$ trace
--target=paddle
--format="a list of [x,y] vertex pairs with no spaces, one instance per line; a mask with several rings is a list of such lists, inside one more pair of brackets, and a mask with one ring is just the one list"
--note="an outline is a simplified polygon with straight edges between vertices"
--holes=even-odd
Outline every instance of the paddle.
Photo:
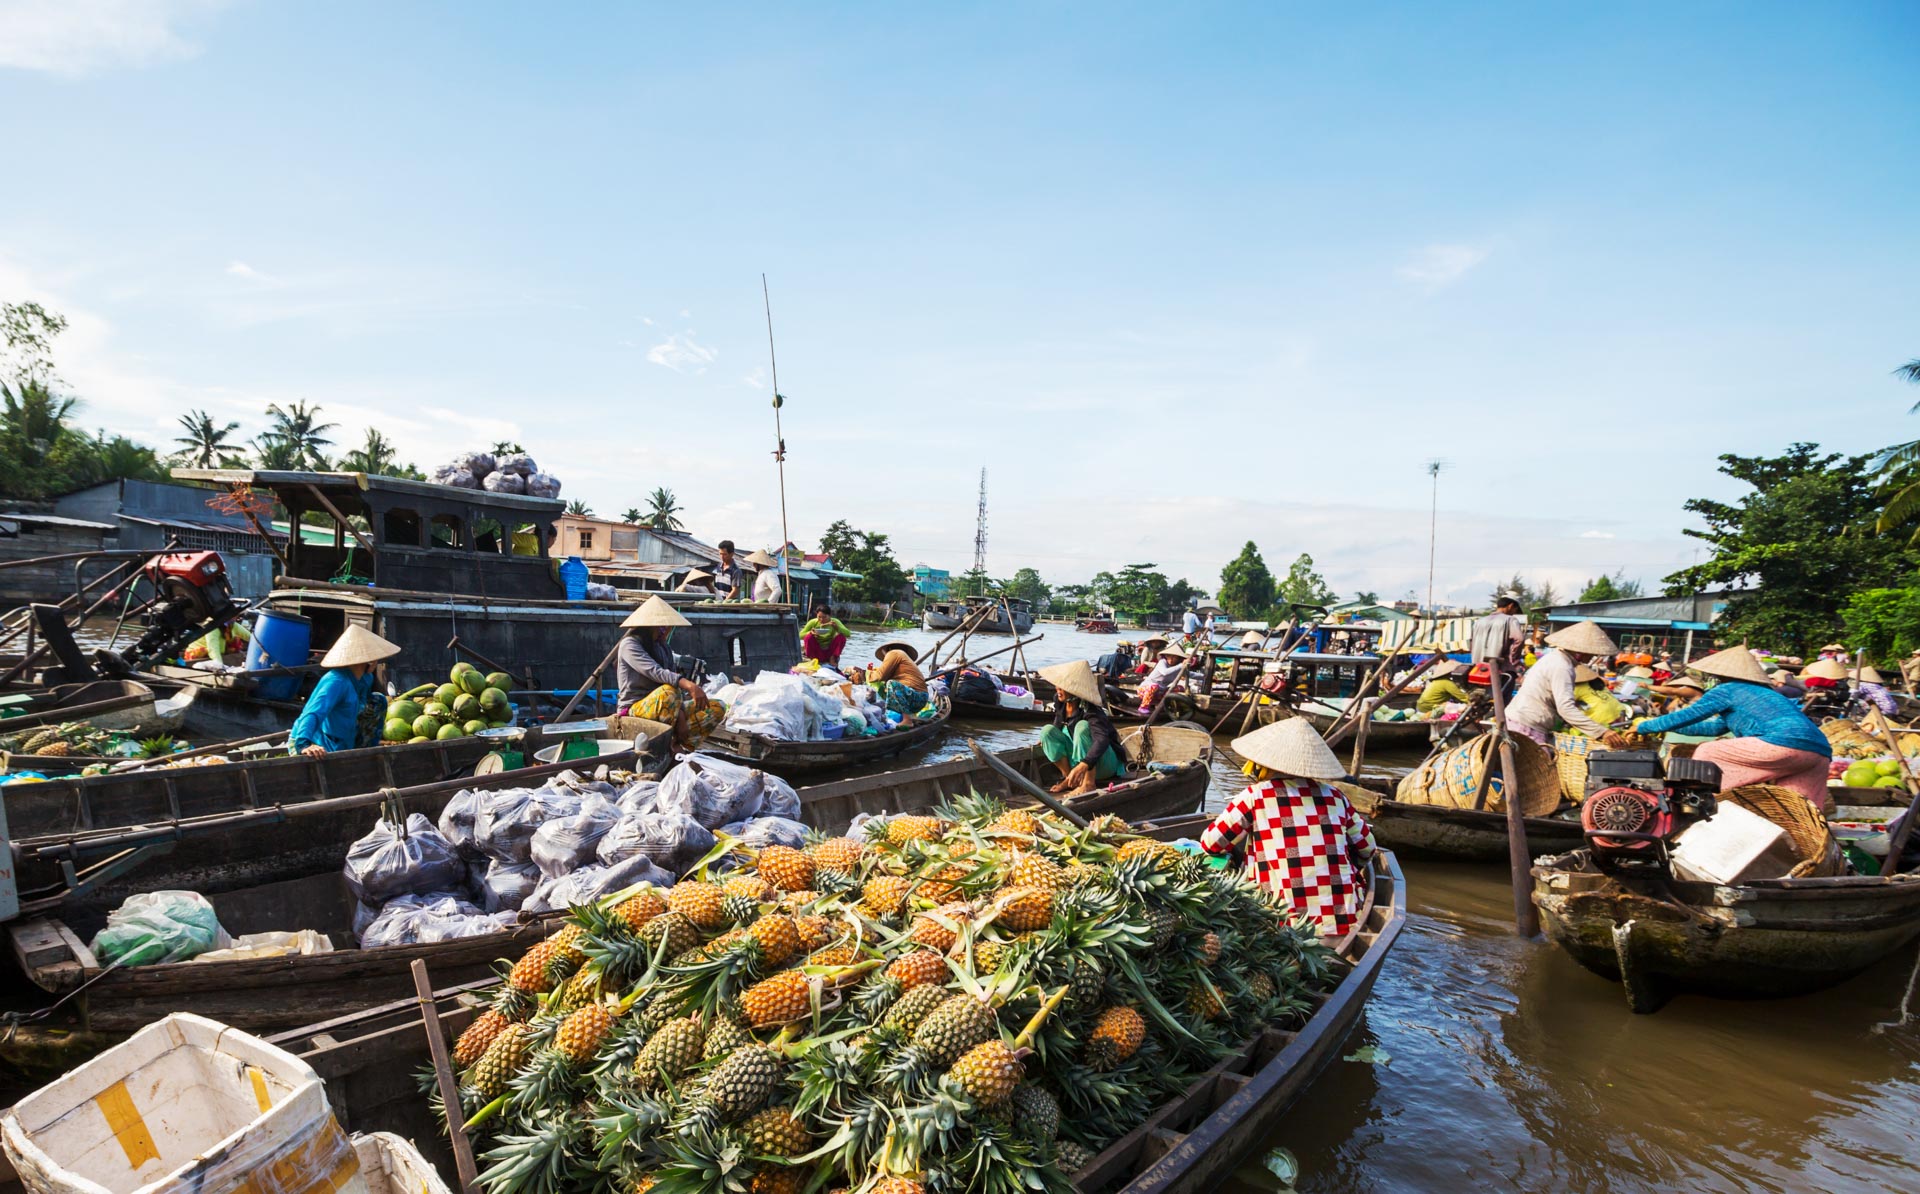
[[554,724],[564,724],[585,695],[590,691],[597,692],[599,679],[606,668],[615,658],[621,647],[621,641],[625,635],[625,631],[621,631],[621,636],[603,659],[589,675],[586,681],[574,694],[554,720]]
[[1089,825],[1089,821],[1071,809],[1056,797],[1025,777],[1003,760],[981,748],[975,740],[967,739],[967,745],[976,757],[1045,805],[1077,826],[1084,828]]
[[1890,876],[1897,871],[1916,816],[1920,814],[1920,782],[1916,778],[1907,758],[1901,750],[1885,714],[1876,708],[1872,710],[1872,718],[1881,736],[1899,764],[1904,783],[1910,795],[1910,804],[1890,842],[1887,863],[1882,870],[1882,876]]

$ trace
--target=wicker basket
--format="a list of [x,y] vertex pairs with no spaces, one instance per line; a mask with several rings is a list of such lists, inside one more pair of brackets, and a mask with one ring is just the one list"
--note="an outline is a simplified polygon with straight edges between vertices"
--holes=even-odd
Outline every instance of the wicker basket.
[[1561,797],[1566,801],[1578,803],[1585,799],[1585,789],[1589,771],[1589,757],[1594,745],[1593,741],[1581,734],[1558,732],[1553,735],[1554,758]]
[[1845,874],[1845,865],[1838,844],[1822,814],[1799,792],[1779,785],[1757,784],[1730,789],[1719,794],[1718,799],[1735,804],[1777,825],[1788,834],[1802,860],[1789,873],[1789,877],[1827,877]]
[[[1406,803],[1471,809],[1487,768],[1493,768],[1484,808],[1489,811],[1505,811],[1505,788],[1491,731],[1431,758],[1400,781],[1395,797]],[[1551,753],[1524,736],[1511,735],[1524,816],[1544,816],[1558,807],[1562,796]]]

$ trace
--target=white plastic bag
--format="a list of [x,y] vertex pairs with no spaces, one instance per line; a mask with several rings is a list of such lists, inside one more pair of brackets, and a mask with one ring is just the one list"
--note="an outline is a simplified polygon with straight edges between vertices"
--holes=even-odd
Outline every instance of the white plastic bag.
[[445,890],[458,886],[466,880],[466,867],[451,844],[423,814],[413,813],[402,826],[381,818],[372,830],[349,848],[344,869],[345,880],[355,897],[370,902],[381,902],[401,894]]
[[530,848],[531,860],[545,877],[558,877],[594,860],[601,840],[620,818],[622,811],[618,805],[598,795],[588,795],[575,814],[546,821],[534,832]]
[[709,829],[751,817],[760,811],[767,776],[760,771],[697,752],[688,755],[662,779],[656,800],[659,810],[683,812]]
[[359,938],[362,949],[393,945],[431,943],[501,931],[512,923],[512,914],[488,915],[476,906],[450,892],[401,895],[387,902],[380,914]]
[[497,860],[489,860],[479,886],[480,905],[488,913],[519,911],[543,878],[540,869],[533,863],[510,863]]
[[622,816],[599,841],[598,862],[609,865],[623,863],[634,857],[645,857],[673,875],[681,874],[714,847],[714,834],[689,815],[679,812],[658,811]]
[[723,827],[722,832],[741,839],[744,843],[757,849],[773,845],[803,848],[807,842],[809,827],[799,821],[780,816],[762,816]]
[[587,866],[561,877],[543,880],[526,902],[522,911],[533,913],[561,910],[584,904],[642,882],[648,882],[662,888],[671,887],[675,878],[641,855],[611,866]]
[[132,895],[108,915],[107,923],[89,946],[100,962],[134,966],[185,961],[211,950],[229,948],[232,940],[220,925],[212,905],[198,892],[170,890]]
[[531,840],[542,824],[551,819],[569,816],[579,811],[582,801],[577,793],[558,789],[559,777],[555,777],[554,786],[536,789],[509,789],[487,794],[482,801],[474,823],[475,846],[488,857],[518,863],[531,862]]

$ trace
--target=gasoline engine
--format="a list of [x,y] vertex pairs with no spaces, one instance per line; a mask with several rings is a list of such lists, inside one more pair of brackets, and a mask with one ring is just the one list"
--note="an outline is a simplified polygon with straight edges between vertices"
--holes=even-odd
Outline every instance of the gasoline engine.
[[1580,817],[1593,861],[1599,869],[1620,873],[1667,873],[1669,842],[1687,827],[1714,814],[1722,774],[1715,764],[1684,758],[1672,758],[1662,767],[1658,751],[1603,751],[1590,754],[1586,797]]

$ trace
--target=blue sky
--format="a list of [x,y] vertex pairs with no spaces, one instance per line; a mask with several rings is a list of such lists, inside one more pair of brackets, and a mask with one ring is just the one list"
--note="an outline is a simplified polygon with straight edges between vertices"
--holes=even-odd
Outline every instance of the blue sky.
[[1894,366],[1920,354],[1914,6],[1461,6],[725,6],[307,5],[179,0],[0,0],[0,107],[9,112],[10,182],[0,193],[0,298],[40,298],[73,317],[61,364],[91,423],[160,443],[191,406],[258,428],[267,401],[317,400],[348,443],[376,424],[425,468],[458,449],[514,437],[601,514],[669,485],[703,537],[772,543],[779,535],[760,272],[771,280],[788,442],[790,528],[805,543],[836,517],[892,535],[904,560],[967,567],[978,469],[990,469],[990,568],[1067,580],[1147,559],[1206,588],[1247,538],[1279,569],[1305,549],[1341,591],[1425,592],[1428,458],[1440,456],[1439,593],[1469,600],[1515,570],[1567,584],[1615,567],[1652,580],[1695,556],[1681,503],[1734,492],[1713,472],[1717,452],[1772,452],[1799,438],[1860,452],[1915,433]]

